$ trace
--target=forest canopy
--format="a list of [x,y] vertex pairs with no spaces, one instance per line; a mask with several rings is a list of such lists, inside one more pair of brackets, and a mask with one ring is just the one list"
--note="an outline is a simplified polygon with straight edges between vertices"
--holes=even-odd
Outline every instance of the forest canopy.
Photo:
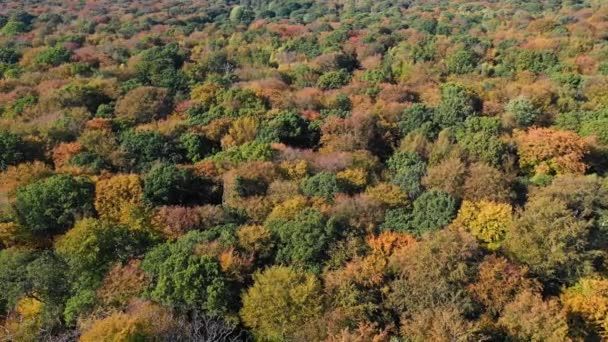
[[397,1],[195,0],[32,0],[0,2],[0,341],[377,341],[602,341],[608,336],[608,30],[608,2],[601,0],[401,0]]

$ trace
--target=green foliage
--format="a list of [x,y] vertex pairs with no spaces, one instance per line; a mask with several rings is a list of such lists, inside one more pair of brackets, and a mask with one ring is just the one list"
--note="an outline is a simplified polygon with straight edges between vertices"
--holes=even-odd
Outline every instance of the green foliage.
[[454,74],[465,74],[474,71],[477,65],[477,58],[475,54],[469,49],[459,49],[448,56],[445,61],[448,72]]
[[320,172],[316,174],[303,180],[300,187],[303,193],[308,196],[315,196],[322,197],[328,199],[332,199],[335,194],[340,191],[337,178],[335,174],[328,172]]
[[121,135],[121,147],[125,154],[126,165],[128,170],[139,171],[139,172],[147,170],[157,161],[164,162],[176,162],[180,161],[182,157],[174,144],[166,137],[154,131],[143,131],[141,132],[130,130]]
[[0,312],[6,314],[8,310],[13,309],[18,300],[24,298],[37,298],[45,303],[45,320],[52,321],[56,318],[51,315],[60,313],[62,303],[68,291],[64,271],[66,265],[51,252],[34,252],[10,248],[0,251],[0,301]]
[[341,87],[347,84],[350,80],[350,75],[346,69],[341,69],[337,71],[330,71],[321,75],[318,79],[317,83],[317,87],[323,90],[336,89]]
[[0,171],[6,170],[7,167],[11,165],[15,165],[21,162],[25,159],[25,154],[23,150],[24,146],[24,142],[22,140],[19,136],[9,132],[4,131],[0,131]]
[[291,146],[300,147],[309,147],[313,146],[318,142],[319,136],[319,129],[293,111],[285,111],[280,113],[271,120],[264,124],[259,134],[259,139],[266,142],[280,142]]
[[253,11],[249,8],[244,6],[239,5],[235,6],[234,6],[230,12],[230,16],[229,17],[231,21],[235,23],[246,24],[246,25],[250,23],[254,19],[254,15]]
[[434,121],[435,119],[435,110],[423,104],[418,104],[418,103],[406,108],[401,114],[398,124],[403,137],[412,132],[422,132],[425,136],[434,137],[438,132],[438,128]]
[[10,47],[0,47],[0,63],[7,64],[14,64],[18,62],[21,57],[20,53],[15,49]]
[[417,153],[398,151],[387,161],[387,165],[392,175],[392,183],[399,186],[410,198],[416,198],[422,191],[421,179],[426,174],[426,164]]
[[480,101],[476,96],[476,95],[461,85],[453,83],[447,83],[441,86],[441,102],[436,111],[435,122],[442,128],[454,126],[464,121],[467,117],[476,115],[481,106]]
[[521,127],[527,127],[533,125],[537,120],[540,116],[540,112],[528,99],[524,98],[516,98],[518,99],[511,100],[505,108],[508,114],[512,116],[515,120],[516,124]]
[[185,157],[190,161],[195,163],[202,160],[213,152],[218,146],[208,139],[203,135],[194,133],[185,133],[180,136],[179,140],[180,146],[185,152]]
[[456,130],[456,138],[458,143],[467,153],[470,159],[474,161],[481,161],[496,166],[500,165],[507,151],[507,145],[499,137],[501,129],[501,124],[500,119],[496,118],[480,117],[470,117],[465,120],[463,125]]
[[230,298],[226,279],[221,270],[218,261],[210,256],[197,254],[196,246],[206,240],[202,232],[190,232],[173,243],[169,242],[158,246],[147,253],[142,264],[142,269],[152,277],[152,283],[149,293],[150,298],[168,306],[184,309],[202,309],[206,312],[213,315],[224,313],[227,309]]
[[65,175],[56,175],[19,188],[16,195],[15,209],[19,222],[27,231],[37,235],[50,235],[60,233],[71,227],[78,217],[90,215],[94,212],[93,206],[94,186],[90,181],[84,178]]
[[211,160],[219,164],[237,165],[238,164],[250,161],[264,161],[271,160],[274,154],[274,152],[270,145],[266,143],[250,142],[239,146],[233,147],[215,154],[211,158]]
[[448,225],[455,216],[458,208],[456,200],[449,194],[434,190],[432,190],[424,193],[413,202],[413,206],[411,214],[411,220],[407,231],[419,236],[429,232],[437,230]]
[[306,265],[310,267],[314,267],[323,260],[328,246],[333,240],[335,233],[335,229],[334,225],[331,221],[327,221],[320,212],[315,209],[310,208],[306,208],[296,215],[293,219],[287,220],[281,219],[269,222],[268,226],[271,231],[277,238],[279,242],[277,250],[276,260],[279,262],[302,265]]
[[171,43],[164,46],[159,46],[146,50],[141,53],[141,60],[136,66],[137,80],[143,84],[159,87],[167,88],[173,92],[180,90],[185,90],[187,86],[187,80],[186,76],[180,68],[184,62],[185,57],[177,44]]
[[191,170],[179,168],[171,164],[157,164],[149,171],[144,178],[143,194],[146,201],[153,205],[178,205],[202,203],[210,200],[213,196],[211,185],[207,182],[197,177]]
[[34,63],[41,66],[57,66],[61,64],[65,63],[69,61],[71,57],[71,52],[63,46],[54,46],[56,47],[51,47],[44,50],[37,55],[34,60]]

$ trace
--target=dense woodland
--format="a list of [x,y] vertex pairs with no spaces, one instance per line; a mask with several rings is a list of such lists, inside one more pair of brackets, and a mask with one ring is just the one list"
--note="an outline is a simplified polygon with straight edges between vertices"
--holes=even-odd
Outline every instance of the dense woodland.
[[604,0],[241,0],[17,0],[0,2],[0,341],[313,341],[336,342],[497,341],[601,341],[608,337],[608,36],[608,2]]

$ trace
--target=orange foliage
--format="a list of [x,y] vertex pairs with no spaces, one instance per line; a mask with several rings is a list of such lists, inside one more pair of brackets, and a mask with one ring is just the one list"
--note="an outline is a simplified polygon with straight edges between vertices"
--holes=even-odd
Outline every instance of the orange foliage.
[[584,173],[587,167],[583,161],[584,156],[588,153],[588,147],[586,142],[575,133],[566,131],[558,131],[546,128],[532,128],[527,132],[516,130],[514,133],[514,138],[518,148],[518,153],[520,157],[520,165],[524,168],[532,168],[536,174],[553,174],[576,173]]

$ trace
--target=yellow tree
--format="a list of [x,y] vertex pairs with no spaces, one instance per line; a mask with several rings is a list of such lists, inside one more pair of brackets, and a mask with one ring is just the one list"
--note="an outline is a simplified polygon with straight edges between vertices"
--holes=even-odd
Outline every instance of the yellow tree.
[[298,271],[289,267],[274,266],[261,273],[253,274],[254,283],[243,296],[243,307],[240,314],[246,326],[250,327],[259,340],[270,341],[279,341],[292,340],[305,323],[318,317],[322,311],[321,285],[316,277],[310,273]]
[[596,327],[604,337],[608,336],[608,280],[597,277],[583,277],[575,285],[565,290],[561,296],[561,300],[566,309],[571,313],[579,316],[589,323]]
[[505,237],[507,230],[512,218],[512,209],[509,204],[499,203],[487,201],[473,202],[465,200],[462,204],[457,217],[454,222],[454,224],[467,230],[490,249],[497,249]]
[[122,223],[127,220],[126,216],[130,216],[128,213],[132,211],[134,207],[141,206],[143,199],[143,192],[140,180],[137,175],[118,175],[108,179],[101,180],[96,183],[96,188],[95,207],[100,217],[104,219]]

